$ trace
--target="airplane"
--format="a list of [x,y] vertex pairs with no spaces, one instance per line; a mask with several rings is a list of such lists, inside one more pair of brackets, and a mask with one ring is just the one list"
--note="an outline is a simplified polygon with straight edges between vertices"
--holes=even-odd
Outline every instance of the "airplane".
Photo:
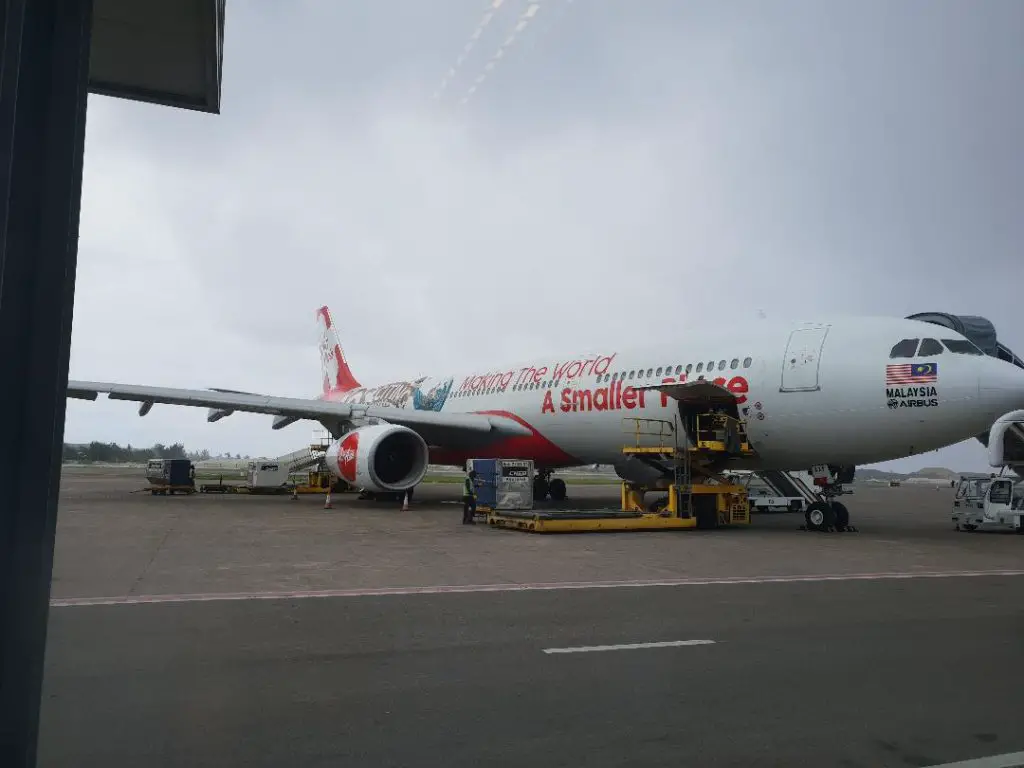
[[[646,419],[688,425],[687,417],[715,405],[744,424],[750,452],[725,458],[714,470],[792,471],[827,465],[831,470],[816,489],[818,515],[808,517],[809,526],[826,530],[849,525],[849,512],[836,499],[857,465],[887,461],[942,448],[988,431],[1000,416],[1024,407],[1024,369],[989,355],[957,331],[919,320],[878,317],[844,317],[825,322],[790,324],[764,320],[727,329],[709,321],[679,341],[632,349],[609,348],[586,354],[569,354],[435,377],[425,376],[366,388],[356,379],[345,357],[329,307],[316,309],[322,374],[321,393],[315,398],[280,397],[222,389],[185,389],[70,380],[66,396],[94,401],[101,392],[114,399],[140,402],[139,414],[144,416],[157,403],[207,408],[210,423],[240,411],[273,415],[274,430],[304,419],[321,423],[333,436],[325,460],[332,474],[370,493],[403,493],[420,483],[429,464],[462,465],[472,457],[532,459],[536,466],[535,496],[565,499],[565,482],[552,476],[555,470],[590,464],[612,465],[621,479],[653,488],[667,488],[669,470],[623,455],[632,419]],[[691,445],[694,437],[683,428],[676,437]]]

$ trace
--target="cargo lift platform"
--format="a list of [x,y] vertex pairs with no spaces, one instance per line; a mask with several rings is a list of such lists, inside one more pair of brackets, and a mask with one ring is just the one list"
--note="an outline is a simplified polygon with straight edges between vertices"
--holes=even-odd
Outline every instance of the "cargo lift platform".
[[[621,484],[621,508],[623,512],[633,512],[645,515],[656,514],[680,521],[675,527],[706,528],[750,523],[750,507],[746,488],[725,478],[718,470],[726,459],[754,456],[741,420],[725,412],[686,413],[681,420],[671,421],[659,419],[628,418],[623,421],[632,425],[633,441],[621,449],[624,455],[631,456],[661,471],[670,481],[666,489],[651,488],[628,482]],[[646,493],[665,489],[668,493],[663,502],[645,506]]]
[[[674,421],[660,419],[626,418],[633,436],[632,442],[621,449],[624,455],[633,456],[659,470],[669,480],[667,487],[651,489],[627,481],[621,484],[621,509],[616,511],[577,511],[555,512],[521,511],[488,511],[487,526],[535,533],[704,529],[750,524],[750,508],[746,488],[727,481],[716,469],[726,459],[754,455],[742,421],[725,410],[712,408],[705,412],[689,412]],[[736,402],[733,396],[722,389],[722,395],[707,388],[718,386],[702,381],[694,383],[713,404],[716,396]],[[646,507],[644,500],[645,494],[652,491],[668,491],[664,503]],[[679,441],[681,428],[686,442]]]
[[[488,511],[487,524],[491,527],[539,533],[573,533],[611,531],[660,531],[667,530],[706,529],[749,523],[749,507],[745,490],[739,486],[719,484],[704,484],[691,486],[688,495],[683,488],[671,488],[668,504],[659,511],[651,512],[639,509],[627,509],[642,491],[630,484],[624,482],[622,492],[624,510],[586,510],[553,512],[523,511]],[[685,495],[694,501],[691,514],[684,514],[683,501]]]
[[648,531],[690,528],[696,527],[696,522],[664,515],[612,510],[548,512],[526,511],[492,511],[487,513],[487,524],[491,527],[538,533],[559,533],[613,531]]

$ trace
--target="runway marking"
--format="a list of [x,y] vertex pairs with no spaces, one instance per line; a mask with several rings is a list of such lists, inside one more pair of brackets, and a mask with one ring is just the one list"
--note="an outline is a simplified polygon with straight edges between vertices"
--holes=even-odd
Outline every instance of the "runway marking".
[[50,601],[51,608],[64,607],[265,600],[289,600],[323,598],[345,598],[501,592],[549,591],[581,589],[597,589],[663,587],[851,581],[904,580],[935,578],[1000,577],[1024,576],[1024,570],[988,570],[981,571],[904,572],[752,577],[694,578],[685,579],[531,583],[511,583],[476,585],[443,585],[435,586],[260,592],[134,595],[114,597],[57,598]]
[[659,648],[693,646],[716,644],[714,640],[683,640],[679,641],[655,642],[626,644],[556,648],[543,649],[544,654],[562,654],[630,650]]
[[1008,753],[975,759],[950,763],[938,764],[927,767],[930,768],[1024,768],[1024,752],[1017,752],[1015,753]]

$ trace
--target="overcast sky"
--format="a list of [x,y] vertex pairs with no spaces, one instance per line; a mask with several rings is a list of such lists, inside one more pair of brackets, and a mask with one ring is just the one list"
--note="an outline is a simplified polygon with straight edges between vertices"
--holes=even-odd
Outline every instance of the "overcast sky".
[[[525,0],[504,0],[460,66],[455,64],[489,7],[487,0],[397,0],[335,3],[252,0],[227,4],[222,115],[212,116],[90,96],[71,377],[190,387],[218,386],[292,396],[316,395],[320,374],[313,309],[330,304],[356,375],[369,383],[569,349],[623,347],[642,335],[667,340],[698,332],[697,316],[756,322],[759,313],[811,319],[839,313],[907,314],[929,310],[989,316],[1010,348],[1024,352],[1019,310],[1024,273],[1024,46],[1024,4],[1015,0],[771,0],[574,0],[546,0],[489,73],[486,68],[527,8]],[[142,420],[130,403],[70,401],[66,441],[183,442],[191,449],[274,455],[298,448],[313,435],[307,422],[273,433],[269,417],[237,415],[211,426],[202,410],[157,406]],[[894,464],[900,470],[940,464],[959,469],[985,469],[984,450],[973,442]],[[487,76],[465,104],[471,85],[484,72]]]

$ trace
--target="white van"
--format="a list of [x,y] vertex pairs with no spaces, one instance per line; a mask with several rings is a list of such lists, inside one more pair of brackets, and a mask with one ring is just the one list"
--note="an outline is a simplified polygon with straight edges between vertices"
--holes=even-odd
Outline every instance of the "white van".
[[1024,489],[1017,487],[1014,478],[1000,476],[999,477],[961,478],[954,497],[952,519],[957,530],[967,531],[984,530],[1011,530],[1024,534]]

